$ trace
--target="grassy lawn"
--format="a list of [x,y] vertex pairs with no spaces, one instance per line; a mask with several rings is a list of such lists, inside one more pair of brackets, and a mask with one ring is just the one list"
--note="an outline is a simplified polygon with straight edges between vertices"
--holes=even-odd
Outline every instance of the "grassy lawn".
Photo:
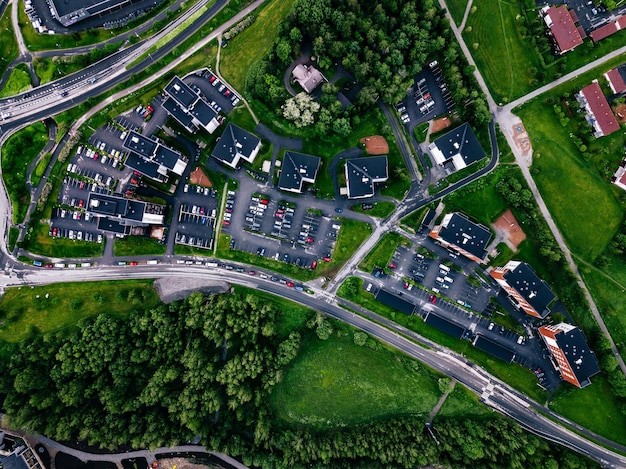
[[446,6],[452,17],[456,25],[460,27],[464,14],[464,13],[468,3],[468,0],[445,0]]
[[[624,313],[626,310],[626,299],[625,290],[609,280],[597,270],[584,266],[580,268],[584,279],[591,292],[613,339],[622,355],[626,354],[626,316]],[[622,263],[621,268],[625,269]]]
[[373,295],[359,287],[357,297],[350,297],[346,294],[345,283],[355,281],[361,288],[363,284],[362,279],[353,277],[347,279],[338,291],[338,296],[345,298],[366,308],[443,346],[460,353],[495,376],[539,402],[543,402],[547,395],[536,386],[537,381],[533,372],[515,364],[508,364],[473,347],[469,341],[456,339],[440,331],[425,324],[422,318],[418,316],[409,316],[399,312],[377,301]]
[[29,72],[27,66],[23,63],[17,65],[12,71],[4,87],[0,91],[0,98],[16,95],[31,88],[31,81]]
[[277,34],[279,24],[289,13],[292,8],[293,0],[273,0],[256,13],[256,18],[254,22],[228,42],[228,47],[223,49],[221,53],[220,72],[241,94],[245,91],[245,84],[249,69],[252,65],[263,57],[271,46]]
[[430,206],[426,206],[412,212],[401,220],[401,224],[404,228],[408,228],[409,230],[414,232],[418,230]]
[[335,247],[330,263],[320,261],[315,270],[307,269],[250,253],[236,250],[229,249],[231,235],[220,234],[218,242],[217,257],[228,259],[253,265],[271,270],[299,280],[306,281],[319,277],[333,277],[361,245],[371,234],[372,227],[367,223],[349,219],[342,219]]
[[116,239],[114,242],[114,256],[146,255],[161,255],[165,254],[165,245],[158,242],[156,239],[133,236],[122,239]]
[[370,251],[359,265],[359,269],[370,273],[375,267],[382,268],[387,266],[391,260],[394,253],[400,244],[408,245],[409,241],[398,234],[394,232],[388,232],[378,242],[374,248]]
[[621,444],[626,444],[626,422],[612,393],[610,385],[603,376],[597,375],[592,378],[592,384],[582,390],[569,385],[562,385],[551,400],[548,406],[553,410],[590,430]]
[[440,396],[436,377],[422,365],[418,365],[418,371],[408,370],[403,361],[408,359],[375,343],[376,349],[356,345],[353,340],[352,333],[340,331],[324,342],[311,334],[295,360],[285,373],[284,379],[275,387],[271,401],[279,416],[287,422],[324,429],[366,423],[375,420],[406,415],[420,415],[426,417]]
[[108,313],[123,316],[138,308],[148,309],[157,305],[159,301],[158,295],[154,289],[152,280],[128,280],[123,282],[111,281],[63,283],[34,287],[15,287],[7,289],[0,300],[0,340],[15,342],[22,340],[34,331],[45,333],[55,331],[76,325],[79,320],[102,313]]
[[1,160],[2,166],[2,172],[13,210],[13,222],[18,224],[23,221],[30,202],[30,195],[26,186],[26,171],[29,164],[39,153],[45,145],[48,139],[48,134],[45,125],[39,121],[11,135],[3,147]]
[[532,139],[534,150],[533,176],[547,206],[571,249],[585,259],[591,260],[603,251],[607,243],[613,236],[623,216],[622,209],[614,196],[608,183],[583,163],[580,153],[569,136],[569,130],[561,126],[555,113],[548,105],[536,100],[519,109],[519,113]]
[[359,213],[363,213],[373,217],[381,218],[385,218],[394,212],[396,206],[393,202],[383,201],[374,203],[372,209],[367,210],[363,210],[361,202],[357,204],[352,205],[352,210]]
[[19,229],[15,227],[11,226],[10,228],[9,226],[8,243],[8,247],[11,252],[14,248],[16,243],[19,236]]
[[491,415],[493,411],[479,401],[479,397],[461,385],[457,383],[453,391],[448,396],[439,411],[436,418],[439,417],[459,417],[466,418],[472,416],[482,416]]
[[10,6],[6,8],[4,13],[0,19],[0,75],[3,75],[8,66],[18,55],[18,47],[11,19],[11,13],[13,6]]
[[541,66],[533,48],[529,47],[517,32],[518,23],[515,19],[520,13],[519,3],[500,0],[474,0],[473,5],[476,9],[475,13],[470,13],[463,36],[496,102],[508,102],[527,93],[537,86],[534,82],[534,76],[530,71]]
[[31,182],[33,186],[38,186],[44,173],[52,158],[52,154],[46,151],[39,160],[33,171],[31,175]]

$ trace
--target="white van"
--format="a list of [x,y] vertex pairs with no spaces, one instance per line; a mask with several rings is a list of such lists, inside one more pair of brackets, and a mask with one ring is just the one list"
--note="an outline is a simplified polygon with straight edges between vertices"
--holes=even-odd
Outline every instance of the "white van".
[[451,278],[447,276],[445,276],[444,279],[444,281],[451,283],[453,283],[454,280]]

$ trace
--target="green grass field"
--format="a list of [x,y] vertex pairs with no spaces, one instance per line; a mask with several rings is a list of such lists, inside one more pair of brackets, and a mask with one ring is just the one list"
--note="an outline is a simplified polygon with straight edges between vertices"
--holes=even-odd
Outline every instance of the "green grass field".
[[468,0],[446,0],[446,6],[452,17],[456,25],[459,26],[463,18],[465,10],[468,4]]
[[28,248],[31,252],[50,257],[71,259],[72,258],[77,258],[98,257],[102,256],[104,249],[104,243],[100,244],[92,242],[73,240],[66,238],[54,238],[49,235],[50,226],[46,223],[40,223],[30,236],[30,243]]
[[569,130],[561,126],[556,115],[552,109],[541,101],[535,100],[519,109],[518,114],[523,120],[526,128],[532,139],[534,153],[533,164],[533,176],[545,202],[572,251],[587,260],[592,260],[603,251],[607,243],[613,236],[623,216],[622,209],[615,198],[607,181],[603,180],[598,174],[591,171],[581,160],[580,153],[569,136]]
[[159,243],[156,239],[146,238],[142,238],[134,236],[130,236],[124,239],[116,239],[114,242],[114,255],[117,256],[144,255],[161,255],[165,254],[165,245]]
[[283,381],[275,387],[272,397],[272,404],[281,418],[290,423],[325,429],[365,423],[375,420],[406,415],[420,415],[426,417],[439,398],[440,394],[435,376],[423,366],[419,364],[419,371],[409,371],[400,360],[401,355],[390,351],[378,345],[377,350],[355,345],[351,334],[342,331],[341,337],[334,333],[329,340],[323,341],[312,335],[301,347],[300,353],[285,373]]
[[532,81],[534,77],[530,70],[540,68],[540,63],[533,50],[520,37],[517,31],[516,17],[520,12],[518,3],[501,0],[474,0],[473,5],[476,9],[475,13],[470,13],[463,36],[496,102],[508,102],[527,93],[537,86]]
[[409,240],[407,240],[397,233],[393,232],[387,232],[383,236],[376,245],[366,256],[359,265],[359,269],[370,273],[375,267],[382,268],[386,267],[391,260],[394,253],[400,244],[407,244]]
[[241,93],[245,92],[245,85],[248,72],[251,66],[265,55],[271,46],[276,36],[281,20],[288,15],[292,8],[293,0],[273,0],[259,11],[253,24],[249,26],[229,41],[228,46],[221,50],[220,71],[226,80],[230,83]]
[[597,375],[592,378],[592,384],[582,390],[567,384],[562,385],[550,401],[549,407],[553,410],[590,430],[621,444],[626,444],[626,421],[616,402],[609,384],[602,376]]
[[0,98],[16,95],[31,88],[31,78],[26,64],[18,64],[12,71],[4,87],[0,91]]
[[138,308],[149,308],[157,305],[159,301],[158,295],[154,289],[152,280],[129,280],[121,282],[109,281],[53,284],[36,287],[15,287],[7,289],[0,300],[0,340],[15,342],[22,340],[34,331],[45,333],[55,331],[76,325],[79,320],[102,313],[108,313],[123,316]]
[[354,204],[351,209],[358,213],[363,213],[373,217],[381,218],[385,218],[394,212],[396,206],[393,202],[384,201],[380,202],[373,203],[373,208],[365,211],[362,207],[362,204]]
[[8,66],[18,55],[18,47],[11,19],[11,9],[15,6],[10,6],[5,9],[4,13],[0,19],[0,76],[4,73]]

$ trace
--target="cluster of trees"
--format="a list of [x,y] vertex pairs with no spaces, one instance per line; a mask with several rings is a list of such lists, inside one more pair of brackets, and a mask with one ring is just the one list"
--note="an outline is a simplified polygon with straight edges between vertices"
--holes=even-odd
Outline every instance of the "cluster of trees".
[[[296,0],[292,13],[281,24],[274,45],[264,60],[258,62],[250,69],[247,84],[252,95],[276,109],[280,109],[288,96],[282,82],[286,67],[304,50],[316,58],[318,66],[324,71],[332,70],[339,64],[352,73],[354,80],[363,86],[353,106],[344,109],[336,97],[339,90],[332,84],[325,85],[320,100],[322,108],[315,121],[315,131],[321,136],[330,130],[341,135],[349,133],[356,117],[372,107],[379,98],[388,103],[394,103],[405,96],[415,77],[430,60],[439,58],[450,90],[459,105],[460,116],[478,126],[491,120],[487,103],[453,36],[442,11],[434,0],[407,0],[403,1],[385,0],[378,2],[359,2],[352,0]],[[339,120],[342,125],[334,125]]]
[[[328,335],[341,326],[319,316],[311,317],[300,330],[280,333],[279,312],[268,303],[251,296],[224,295],[208,297],[196,293],[186,300],[135,313],[125,320],[102,315],[82,324],[75,331],[34,337],[20,344],[0,344],[0,399],[13,424],[62,440],[77,440],[112,449],[122,447],[153,447],[178,444],[199,435],[206,447],[244,458],[245,463],[267,468],[288,467],[413,467],[436,463],[455,467],[496,468],[502,467],[573,468],[596,467],[593,463],[526,433],[515,424],[499,417],[479,420],[437,419],[434,430],[439,444],[425,431],[423,419],[413,416],[376,422],[372,424],[329,431],[287,427],[268,405],[271,389],[298,353],[302,336]],[[368,335],[355,332],[354,342],[368,346]],[[447,388],[450,380],[442,379],[440,388]]]

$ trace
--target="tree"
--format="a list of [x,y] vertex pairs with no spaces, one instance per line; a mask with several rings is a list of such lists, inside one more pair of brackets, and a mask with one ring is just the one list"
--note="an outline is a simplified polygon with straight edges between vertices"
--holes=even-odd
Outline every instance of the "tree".
[[284,117],[289,120],[294,122],[297,127],[302,127],[310,125],[314,123],[314,116],[320,110],[320,105],[304,92],[302,92],[288,99],[282,107]]

